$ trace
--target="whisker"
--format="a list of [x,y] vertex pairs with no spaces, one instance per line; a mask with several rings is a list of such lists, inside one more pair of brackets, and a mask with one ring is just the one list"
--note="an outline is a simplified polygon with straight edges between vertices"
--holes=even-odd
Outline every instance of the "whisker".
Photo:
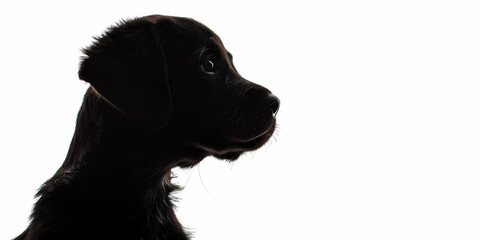
[[201,183],[202,183],[202,185],[208,194],[209,196],[213,198],[212,194],[209,192],[205,185],[201,176],[200,168],[201,164],[198,164],[198,168],[197,169]]

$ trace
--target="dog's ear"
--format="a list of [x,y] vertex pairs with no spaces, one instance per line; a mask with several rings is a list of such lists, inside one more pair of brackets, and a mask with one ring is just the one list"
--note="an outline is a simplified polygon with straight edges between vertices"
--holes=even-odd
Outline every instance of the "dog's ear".
[[165,21],[160,21],[154,24],[148,21],[138,19],[119,24],[109,29],[89,47],[83,50],[86,56],[81,60],[79,74],[80,79],[90,83],[100,94],[118,110],[129,118],[149,127],[161,128],[167,124],[171,116],[172,110],[172,103],[168,81],[167,64],[163,49],[162,39],[166,33],[165,28],[169,24]]

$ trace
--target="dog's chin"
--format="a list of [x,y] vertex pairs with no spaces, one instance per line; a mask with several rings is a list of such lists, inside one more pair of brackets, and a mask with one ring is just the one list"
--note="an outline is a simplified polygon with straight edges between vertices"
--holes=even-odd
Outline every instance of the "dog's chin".
[[263,146],[272,136],[275,131],[276,125],[275,119],[273,119],[270,125],[264,130],[259,133],[253,133],[244,135],[240,137],[236,134],[228,136],[220,136],[212,137],[216,135],[207,136],[206,135],[189,144],[202,154],[200,159],[209,156],[213,156],[216,158],[229,161],[237,160],[243,153],[256,150]]
[[230,161],[234,161],[238,159],[244,152],[245,151],[232,151],[234,152],[229,152],[218,154],[213,154],[214,157],[218,159]]
[[219,151],[212,154],[215,157],[219,159],[231,161],[237,160],[243,153],[256,150],[263,146],[269,140],[273,134],[275,130],[275,124],[272,124],[271,127],[264,132],[259,135],[246,139],[230,139],[230,143],[228,148],[222,151]]

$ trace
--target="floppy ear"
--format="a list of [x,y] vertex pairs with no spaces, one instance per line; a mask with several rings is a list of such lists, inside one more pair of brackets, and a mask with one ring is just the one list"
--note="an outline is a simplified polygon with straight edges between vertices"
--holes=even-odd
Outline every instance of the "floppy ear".
[[168,81],[167,65],[162,47],[163,29],[167,23],[161,22],[154,24],[145,20],[136,19],[127,22],[123,22],[108,30],[89,47],[83,50],[86,56],[81,60],[79,74],[80,79],[90,83],[100,94],[118,110],[129,118],[149,127],[160,128],[166,125],[171,117],[172,103]]

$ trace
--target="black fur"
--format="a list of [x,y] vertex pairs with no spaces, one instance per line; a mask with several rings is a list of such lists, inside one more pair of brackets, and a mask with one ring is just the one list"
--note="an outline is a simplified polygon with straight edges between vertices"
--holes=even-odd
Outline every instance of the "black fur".
[[275,115],[279,106],[279,100],[265,88],[243,79],[233,66],[231,54],[226,51],[219,37],[205,26],[191,19],[154,15],[123,22],[111,28],[84,51],[85,55],[80,65],[79,77],[90,84],[78,115],[76,129],[65,161],[53,177],[44,184],[36,195],[38,199],[32,212],[30,225],[16,240],[115,239],[189,239],[174,214],[171,193],[178,188],[170,183],[172,167],[191,167],[209,155],[232,161],[246,151],[258,149],[271,137],[275,129]]

